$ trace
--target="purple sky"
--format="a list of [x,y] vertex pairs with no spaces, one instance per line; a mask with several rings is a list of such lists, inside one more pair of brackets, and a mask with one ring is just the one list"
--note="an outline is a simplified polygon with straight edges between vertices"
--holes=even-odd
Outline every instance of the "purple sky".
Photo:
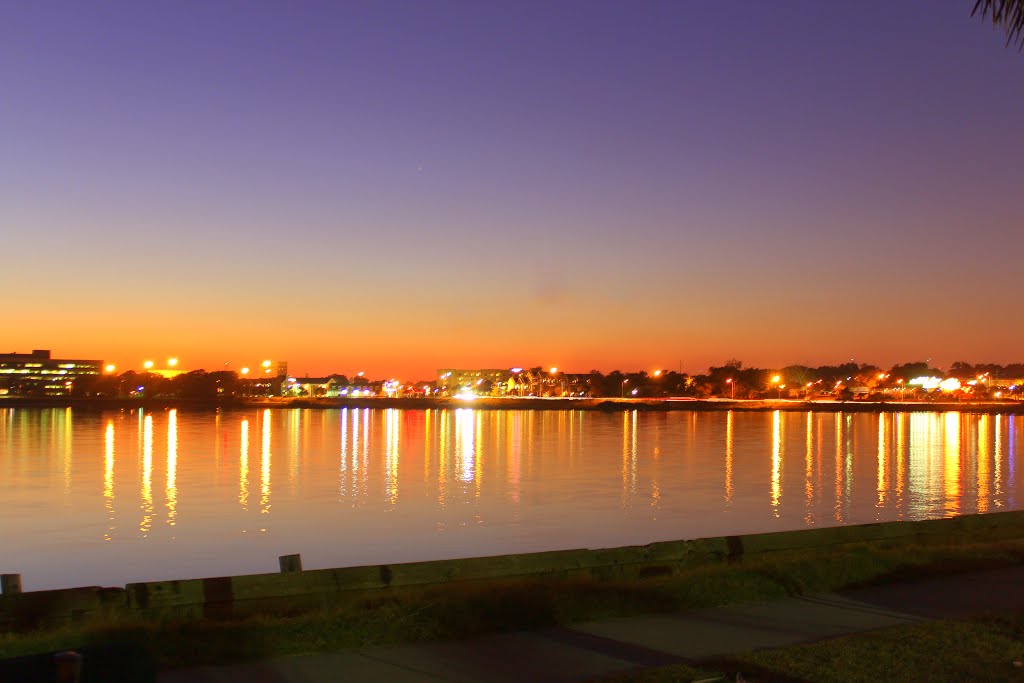
[[366,371],[422,379],[439,367],[544,364],[582,371],[666,367],[696,370],[735,357],[756,365],[861,361],[1022,361],[1019,268],[1024,241],[1020,196],[1024,176],[1024,56],[970,12],[974,0],[807,2],[401,2],[7,2],[0,7],[0,287],[5,294],[0,351],[53,348],[58,355],[105,358],[128,370],[147,357],[179,356],[187,367],[241,366],[261,357],[288,358],[294,372]]

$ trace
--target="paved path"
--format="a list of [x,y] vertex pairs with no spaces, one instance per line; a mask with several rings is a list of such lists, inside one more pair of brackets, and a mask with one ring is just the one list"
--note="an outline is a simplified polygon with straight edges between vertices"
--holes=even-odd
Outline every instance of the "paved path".
[[338,653],[302,656],[238,665],[164,672],[159,683],[250,681],[254,683],[318,683],[322,681],[497,683],[523,681],[555,683],[579,681],[673,663],[693,663],[703,659],[759,649],[779,647],[909,623],[925,619],[996,610],[1024,610],[1024,566],[861,589],[844,593],[792,598],[761,604],[697,610],[675,614],[622,618],[580,624],[567,628],[487,636],[462,641],[366,648]]

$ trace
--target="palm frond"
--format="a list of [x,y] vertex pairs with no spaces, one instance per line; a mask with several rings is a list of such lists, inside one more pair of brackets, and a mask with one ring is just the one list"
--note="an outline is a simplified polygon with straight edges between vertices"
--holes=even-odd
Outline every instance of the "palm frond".
[[1004,29],[1007,36],[1007,47],[1012,43],[1016,43],[1020,49],[1024,49],[1024,0],[976,0],[971,16],[978,14],[985,20],[991,19],[993,25]]

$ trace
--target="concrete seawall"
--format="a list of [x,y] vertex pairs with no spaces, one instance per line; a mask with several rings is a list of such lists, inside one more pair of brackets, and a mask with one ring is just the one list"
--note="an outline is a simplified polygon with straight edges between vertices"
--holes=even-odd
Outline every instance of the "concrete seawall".
[[122,588],[87,587],[0,595],[0,632],[113,619],[220,619],[264,613],[294,612],[327,605],[357,596],[461,582],[532,578],[614,580],[631,580],[675,574],[690,568],[742,562],[771,556],[829,554],[848,546],[865,544],[880,548],[910,544],[943,545],[1024,539],[1024,510],[913,522],[895,522],[667,542],[608,549],[582,549],[425,562],[312,570],[296,572],[134,583]]

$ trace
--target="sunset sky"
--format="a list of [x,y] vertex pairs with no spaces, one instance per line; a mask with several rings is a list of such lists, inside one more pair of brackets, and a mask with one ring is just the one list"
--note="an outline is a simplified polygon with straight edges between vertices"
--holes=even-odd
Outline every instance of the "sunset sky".
[[711,2],[265,2],[6,2],[0,11],[0,352],[50,348],[59,357],[102,358],[130,370],[147,358],[179,357],[186,368],[238,368],[263,358],[287,359],[294,374],[338,372],[426,379],[439,367],[557,366],[570,370],[679,368],[693,372],[735,357],[759,366],[912,360],[1022,362],[1021,263],[1024,246],[1024,55],[970,13],[974,0]]

